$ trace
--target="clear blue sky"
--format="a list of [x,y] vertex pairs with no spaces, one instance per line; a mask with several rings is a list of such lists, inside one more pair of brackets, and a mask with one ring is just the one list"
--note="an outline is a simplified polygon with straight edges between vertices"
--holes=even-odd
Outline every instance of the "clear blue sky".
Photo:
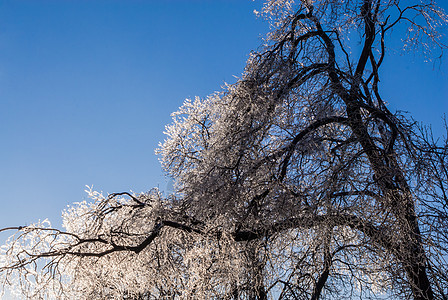
[[[178,108],[186,98],[207,95],[218,89],[225,81],[230,82],[242,72],[249,52],[259,46],[261,33],[266,31],[267,25],[253,15],[252,11],[260,7],[261,1],[237,0],[163,0],[158,1],[70,0],[0,0],[0,227],[29,224],[40,219],[49,218],[55,226],[60,226],[60,213],[68,204],[85,199],[84,185],[93,185],[95,189],[110,192],[129,191],[142,192],[157,186],[164,189],[166,184],[154,150],[163,138],[164,125],[170,122],[170,113]],[[437,132],[441,133],[441,116],[448,111],[448,55],[440,67],[427,63],[418,55],[401,56],[394,54],[385,60],[387,67],[383,71],[383,93],[393,109],[409,110],[417,120],[433,124]]]

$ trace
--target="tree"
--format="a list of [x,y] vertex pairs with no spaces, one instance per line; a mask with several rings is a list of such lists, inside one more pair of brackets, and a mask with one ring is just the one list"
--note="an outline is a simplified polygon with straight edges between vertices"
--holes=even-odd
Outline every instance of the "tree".
[[[164,197],[157,189],[145,194],[117,193],[107,196],[88,190],[94,202],[74,205],[63,214],[65,231],[56,230],[43,223],[20,228],[3,249],[4,284],[17,283],[28,298],[52,296],[60,298],[188,299],[264,299],[375,298],[382,295],[404,299],[448,299],[448,196],[448,141],[433,140],[431,133],[404,115],[390,112],[380,94],[380,73],[391,32],[405,34],[404,47],[445,50],[436,26],[448,19],[433,1],[330,0],[306,1],[271,0],[266,2],[260,15],[270,18],[272,29],[260,51],[252,53],[242,76],[236,83],[205,99],[188,100],[173,116],[173,123],[167,127],[167,138],[158,151],[165,169],[176,182],[176,194]],[[360,55],[351,52],[357,45],[349,41],[356,37],[360,42]]]

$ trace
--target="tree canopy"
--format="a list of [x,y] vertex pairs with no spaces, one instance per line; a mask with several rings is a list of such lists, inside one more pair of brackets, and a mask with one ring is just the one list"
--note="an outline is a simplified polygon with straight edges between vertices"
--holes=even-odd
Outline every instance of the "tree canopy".
[[52,228],[45,222],[13,229],[18,231],[2,249],[3,284],[17,286],[26,297],[35,299],[49,297],[77,299],[260,299],[379,298],[383,296],[400,299],[448,299],[448,139],[434,139],[429,131],[406,115],[391,112],[386,105],[395,99],[383,99],[381,92],[381,69],[390,39],[402,39],[404,49],[423,52],[429,57],[439,57],[446,47],[436,28],[448,20],[433,0],[409,1],[392,0],[314,1],[269,0],[258,14],[270,21],[271,29],[262,46],[252,53],[239,80],[205,99],[189,99],[173,116],[173,121],[166,129],[167,137],[158,150],[163,167],[175,183],[175,193],[167,196],[156,189],[143,194],[117,193],[106,195],[88,189],[92,201],[77,203],[63,213],[65,231]]

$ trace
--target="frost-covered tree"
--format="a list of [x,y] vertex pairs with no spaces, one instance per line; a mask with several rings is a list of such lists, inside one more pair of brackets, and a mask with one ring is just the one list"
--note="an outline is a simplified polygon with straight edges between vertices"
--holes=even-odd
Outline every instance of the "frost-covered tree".
[[260,50],[251,54],[244,73],[236,83],[205,99],[188,100],[173,116],[173,123],[166,128],[167,138],[158,151],[167,174],[175,181],[175,194],[165,197],[156,190],[143,194],[117,193],[106,196],[89,190],[93,202],[73,205],[63,214],[65,231],[50,228],[45,222],[20,228],[3,248],[2,267],[4,285],[16,285],[29,298],[44,298],[185,299],[327,299],[394,297],[398,299],[448,299],[448,141],[435,142],[430,133],[405,116],[390,112],[381,93],[380,72],[390,38],[402,39],[404,48],[424,51],[430,57],[430,50],[445,50],[436,27],[447,18],[432,0],[336,0],[306,1],[270,0],[265,3],[260,15],[269,19],[272,29]]

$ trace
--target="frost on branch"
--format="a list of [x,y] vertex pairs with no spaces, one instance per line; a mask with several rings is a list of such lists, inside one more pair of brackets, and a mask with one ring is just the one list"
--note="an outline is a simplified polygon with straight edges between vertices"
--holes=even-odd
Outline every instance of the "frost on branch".
[[[418,45],[428,44],[440,51],[444,50],[436,25],[446,19],[433,1],[385,1],[369,0],[347,1],[266,1],[262,14],[271,18],[272,31],[260,51],[252,53],[240,80],[205,99],[186,100],[166,129],[167,138],[157,150],[166,173],[176,181],[174,195],[164,197],[157,189],[145,194],[120,193],[105,195],[89,190],[92,201],[79,203],[67,209],[63,216],[66,232],[52,229],[43,224],[22,228],[4,249],[4,284],[17,283],[30,299],[53,294],[56,298],[207,299],[341,299],[348,298],[445,299],[448,293],[447,170],[448,160],[447,141],[434,139],[428,130],[416,127],[412,119],[389,110],[386,103],[395,99],[382,99],[380,73],[393,28],[397,39],[407,40],[406,32],[418,30]],[[348,41],[358,37],[358,44]]]

